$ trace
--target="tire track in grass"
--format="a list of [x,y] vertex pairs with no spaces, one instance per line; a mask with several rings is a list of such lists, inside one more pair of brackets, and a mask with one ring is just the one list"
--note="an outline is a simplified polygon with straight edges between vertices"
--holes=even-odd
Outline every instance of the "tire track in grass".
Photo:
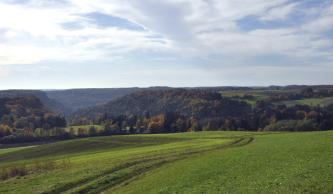
[[[122,186],[126,185],[135,180],[144,174],[165,164],[175,162],[180,160],[189,158],[204,152],[202,152],[194,152],[196,153],[186,155],[185,157],[180,158],[176,157],[173,159],[166,161],[162,161],[153,165],[139,170],[139,172],[135,173],[134,172],[134,176],[128,176],[128,178],[124,180],[117,184],[112,184],[108,185],[107,189],[106,189],[102,191],[106,191],[110,192],[115,189]],[[204,151],[205,152],[212,151],[214,151],[221,148],[225,149],[228,148],[232,148],[244,146],[254,141],[255,139],[252,137],[245,137],[247,138],[242,138],[230,143],[223,146],[218,147],[220,148],[211,149]],[[94,193],[98,193],[101,191],[96,191],[98,192],[91,192]]]
[[146,156],[135,158],[134,161],[127,162],[111,169],[105,171],[99,174],[82,179],[72,182],[67,183],[56,187],[48,191],[44,192],[44,194],[59,193],[98,193],[117,186],[117,185],[124,184],[128,183],[138,177],[142,174],[159,167],[164,164],[187,158],[192,156],[198,154],[205,152],[223,148],[230,148],[235,147],[244,146],[252,142],[255,139],[252,137],[245,137],[241,138],[238,138],[230,143],[225,144],[192,151],[193,150],[188,151],[191,147],[188,148],[179,152],[158,154],[153,156],[149,158]]

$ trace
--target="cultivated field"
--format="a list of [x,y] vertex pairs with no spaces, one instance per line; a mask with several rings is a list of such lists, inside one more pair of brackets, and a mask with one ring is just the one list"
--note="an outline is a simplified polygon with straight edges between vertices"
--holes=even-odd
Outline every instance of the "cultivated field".
[[320,106],[322,107],[327,106],[333,103],[333,97],[326,97],[322,98],[311,98],[299,100],[297,100],[283,101],[277,104],[284,104],[288,106],[301,105],[316,106]]
[[152,135],[139,135],[86,138],[22,148],[0,149],[0,193],[153,193],[333,193],[333,131],[326,132],[286,133],[218,132],[206,132]]

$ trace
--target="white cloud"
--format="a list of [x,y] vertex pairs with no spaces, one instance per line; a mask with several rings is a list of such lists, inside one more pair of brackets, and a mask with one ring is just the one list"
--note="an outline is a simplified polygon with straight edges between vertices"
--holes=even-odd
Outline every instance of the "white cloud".
[[291,3],[293,4],[288,4],[276,7],[273,8],[268,11],[267,14],[263,15],[260,19],[264,21],[270,21],[286,19],[296,8],[297,5],[299,5],[299,3]]
[[[90,60],[121,56],[125,56],[129,52],[139,50],[157,51],[161,52],[165,51],[187,56],[208,56],[214,54],[227,55],[237,57],[244,57],[268,54],[278,54],[299,57],[305,60],[312,57],[329,56],[329,47],[333,45],[331,40],[320,33],[333,27],[332,15],[333,5],[318,7],[320,14],[297,26],[279,27],[269,29],[255,29],[248,31],[242,30],[238,21],[250,16],[257,17],[259,21],[267,23],[279,20],[287,20],[290,13],[298,11],[301,2],[291,3],[286,0],[167,0],[160,1],[148,0],[125,0],[121,1],[115,0],[83,0],[51,1],[34,0],[27,4],[16,4],[0,3],[0,64],[14,64],[35,63],[45,60]],[[145,31],[137,31],[115,27],[101,27],[92,23],[83,15],[93,12],[108,14],[122,18],[145,27]],[[62,26],[66,23],[80,24],[81,28],[67,29]]]
[[324,32],[326,31],[333,30],[333,9],[332,12],[328,14],[322,15],[316,19],[307,23],[302,26],[302,30],[309,32],[316,33]]

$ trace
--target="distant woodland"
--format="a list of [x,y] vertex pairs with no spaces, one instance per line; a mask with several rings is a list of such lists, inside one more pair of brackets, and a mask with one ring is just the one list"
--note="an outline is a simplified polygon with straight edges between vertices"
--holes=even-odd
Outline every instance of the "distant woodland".
[[148,133],[167,133],[197,131],[214,130],[274,131],[305,131],[328,130],[333,129],[333,86],[291,86],[283,87],[273,86],[258,88],[230,87],[198,88],[170,88],[164,87],[144,88],[108,89],[92,89],[49,91],[27,90],[14,90],[0,91],[0,143],[19,143],[33,141],[52,140],[91,136],[106,135]]

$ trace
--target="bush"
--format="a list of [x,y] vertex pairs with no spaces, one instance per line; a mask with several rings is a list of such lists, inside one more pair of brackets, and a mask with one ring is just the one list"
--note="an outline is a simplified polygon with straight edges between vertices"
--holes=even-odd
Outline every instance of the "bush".
[[69,168],[71,165],[71,161],[68,159],[70,158],[66,158],[62,160],[57,162],[54,160],[48,160],[36,161],[31,165],[29,165],[29,169],[25,164],[23,165],[12,166],[0,168],[0,180],[6,180],[10,178],[24,176],[30,173],[37,172],[48,171],[61,168],[64,169]]
[[315,121],[313,120],[281,120],[276,123],[268,125],[264,128],[264,131],[308,131],[317,130],[318,128]]
[[97,129],[93,126],[90,126],[88,132],[88,133],[90,136],[94,136],[98,134],[98,133]]
[[4,168],[3,167],[0,171],[0,180],[4,180],[14,177],[20,176],[24,176],[28,174],[28,170],[25,165],[20,165],[22,166],[15,166]]

